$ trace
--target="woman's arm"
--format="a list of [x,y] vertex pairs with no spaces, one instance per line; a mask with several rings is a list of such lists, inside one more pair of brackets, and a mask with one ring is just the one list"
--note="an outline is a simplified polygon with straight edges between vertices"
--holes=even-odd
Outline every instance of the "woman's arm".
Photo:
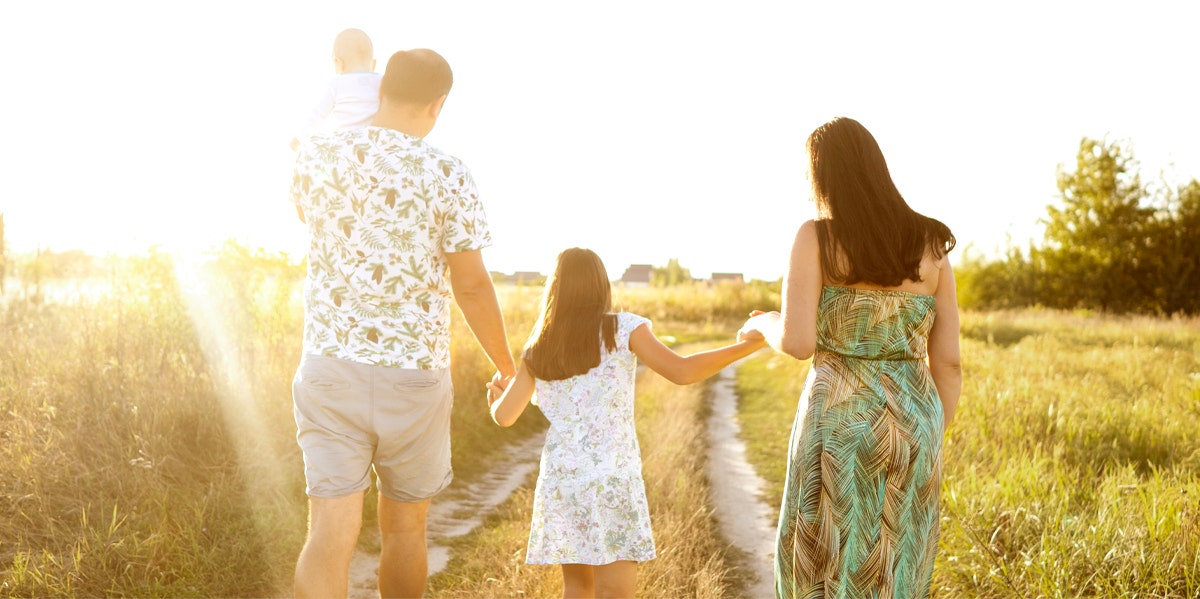
[[956,297],[956,286],[953,272],[948,255],[943,258],[939,271],[938,285],[935,294],[935,318],[928,342],[928,361],[931,374],[940,397],[944,413],[944,425],[948,427],[955,414],[961,390],[962,382],[959,339],[960,331],[959,315]]
[[530,402],[536,387],[535,380],[522,360],[518,366],[515,375],[506,389],[501,389],[497,383],[493,382],[488,384],[488,396],[492,418],[499,426],[508,427],[515,423]]
[[783,281],[783,300],[782,313],[770,312],[755,316],[747,322],[747,329],[761,331],[767,343],[775,350],[800,359],[810,358],[816,350],[816,333],[817,311],[822,284],[819,248],[815,221],[809,220],[804,223],[797,232],[790,255],[788,271]]
[[738,359],[748,356],[764,346],[765,342],[761,339],[746,339],[730,345],[685,356],[681,356],[665,345],[652,333],[648,325],[642,324],[632,331],[629,341],[629,348],[645,365],[675,384],[685,385],[703,380],[715,374]]

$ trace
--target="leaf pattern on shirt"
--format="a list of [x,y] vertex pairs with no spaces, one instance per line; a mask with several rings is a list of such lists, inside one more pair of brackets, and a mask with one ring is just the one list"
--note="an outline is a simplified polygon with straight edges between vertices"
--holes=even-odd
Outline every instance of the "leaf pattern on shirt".
[[311,137],[297,153],[291,190],[292,201],[304,212],[309,234],[308,269],[305,290],[304,352],[366,363],[407,368],[443,368],[449,365],[450,291],[445,253],[482,249],[492,242],[483,207],[468,168],[457,159],[414,137],[389,129],[370,127]]

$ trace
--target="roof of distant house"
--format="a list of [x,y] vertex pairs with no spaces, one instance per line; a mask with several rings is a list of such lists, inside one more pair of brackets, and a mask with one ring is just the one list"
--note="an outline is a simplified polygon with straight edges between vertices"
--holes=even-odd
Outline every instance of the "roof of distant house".
[[629,266],[625,271],[620,280],[624,282],[642,282],[649,283],[653,269],[652,265],[644,264],[635,264]]

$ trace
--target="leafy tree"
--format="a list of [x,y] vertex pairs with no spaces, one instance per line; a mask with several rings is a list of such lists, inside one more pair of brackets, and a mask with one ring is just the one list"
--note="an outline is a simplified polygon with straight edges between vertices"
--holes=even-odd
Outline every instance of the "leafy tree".
[[1167,198],[1165,209],[1156,223],[1156,231],[1152,237],[1154,264],[1156,271],[1155,297],[1161,311],[1169,314],[1178,312],[1200,313],[1200,181],[1193,179],[1187,184],[1170,191]]
[[1200,182],[1194,179],[1182,186],[1164,185],[1153,193],[1142,184],[1130,151],[1120,144],[1086,139],[1081,142],[1074,172],[1060,165],[1057,178],[1063,205],[1049,207],[1045,240],[1040,246],[1031,246],[1026,254],[1012,247],[1003,259],[988,261],[965,256],[957,269],[960,302],[968,308],[989,309],[1036,305],[1061,308],[1093,308],[1111,312],[1175,313],[1200,314]]
[[[1010,247],[1002,259],[988,260],[966,252],[955,267],[959,302],[966,309],[1001,309],[1021,307],[1038,303],[1038,298],[1042,292],[1041,287],[1044,277],[1039,276],[1037,266],[1019,248]],[[1035,251],[1030,247],[1029,254]]]
[[692,278],[689,270],[681,266],[677,258],[671,258],[666,266],[662,267],[653,267],[651,273],[651,284],[656,287],[669,287],[681,284],[692,282]]
[[1153,292],[1151,250],[1154,210],[1142,204],[1147,195],[1129,148],[1119,143],[1085,138],[1081,141],[1074,171],[1068,171],[1060,164],[1056,180],[1063,205],[1048,207],[1049,215],[1046,221],[1045,246],[1032,252],[1031,261],[1046,274],[1045,287],[1039,295],[1047,305],[1068,308],[1081,306],[1120,312],[1148,308]]

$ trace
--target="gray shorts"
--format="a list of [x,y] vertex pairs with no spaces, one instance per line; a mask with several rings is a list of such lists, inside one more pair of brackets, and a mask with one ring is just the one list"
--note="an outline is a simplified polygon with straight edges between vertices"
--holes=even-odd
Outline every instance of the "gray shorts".
[[322,356],[304,355],[293,380],[294,413],[297,426],[297,438],[305,463],[306,491],[309,496],[324,498],[342,497],[366,490],[370,485],[370,470],[374,467],[380,493],[391,500],[416,503],[434,496],[451,482],[450,428],[453,391],[449,369],[423,370],[382,367]]

